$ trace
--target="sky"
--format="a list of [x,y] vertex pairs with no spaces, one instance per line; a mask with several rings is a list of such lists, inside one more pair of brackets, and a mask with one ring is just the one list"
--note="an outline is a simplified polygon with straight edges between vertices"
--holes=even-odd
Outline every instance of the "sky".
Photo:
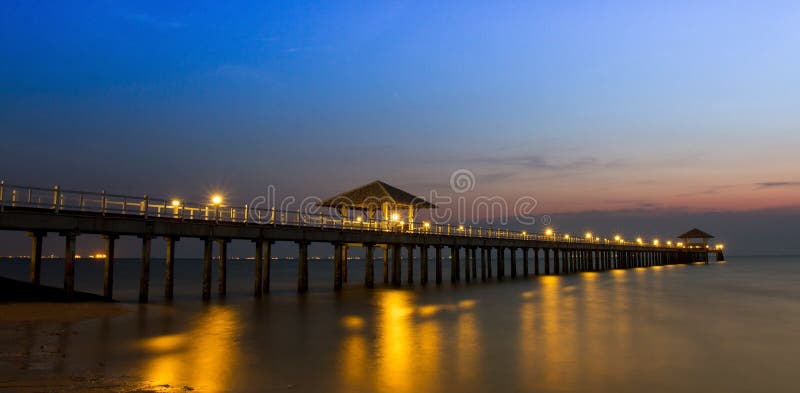
[[[0,177],[8,183],[203,200],[213,191],[222,191],[228,200],[247,201],[273,184],[279,195],[327,197],[378,178],[419,195],[450,191],[450,174],[464,168],[475,174],[475,189],[466,196],[495,195],[508,199],[535,197],[537,213],[550,215],[553,225],[577,232],[589,227],[610,231],[671,236],[696,226],[717,235],[738,253],[800,253],[800,243],[791,238],[800,217],[800,72],[800,3],[793,1],[587,1],[201,2],[92,1],[40,2],[6,0],[0,5]],[[30,247],[5,234],[0,240],[12,253]]]

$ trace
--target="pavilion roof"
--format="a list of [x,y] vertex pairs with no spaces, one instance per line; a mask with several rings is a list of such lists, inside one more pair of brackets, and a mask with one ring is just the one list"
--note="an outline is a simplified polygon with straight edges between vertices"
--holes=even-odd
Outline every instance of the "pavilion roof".
[[414,195],[384,182],[377,180],[329,198],[321,202],[320,206],[344,206],[358,208],[380,208],[384,201],[397,206],[413,206],[417,208],[435,208],[436,206],[420,197]]
[[699,229],[695,228],[693,228],[693,229],[677,237],[680,239],[707,239],[714,238],[714,236],[707,233]]

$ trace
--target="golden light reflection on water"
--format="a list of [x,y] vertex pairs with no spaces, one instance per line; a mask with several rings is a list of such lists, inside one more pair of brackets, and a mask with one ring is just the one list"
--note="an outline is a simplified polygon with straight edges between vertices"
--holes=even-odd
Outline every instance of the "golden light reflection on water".
[[476,316],[471,312],[465,312],[458,315],[457,330],[457,341],[456,345],[457,351],[457,374],[460,379],[467,382],[474,380],[479,372],[478,366],[479,332],[477,327]]
[[559,366],[563,353],[560,343],[561,329],[561,325],[560,320],[562,316],[561,305],[561,285],[562,277],[558,276],[543,276],[540,281],[542,285],[542,301],[541,299],[543,326],[542,330],[543,338],[541,341],[543,348],[538,357],[541,371],[541,375],[544,380],[546,385],[553,386],[559,386],[561,379],[560,377]]
[[155,385],[178,385],[183,384],[210,393],[229,391],[232,371],[237,367],[239,350],[237,340],[240,321],[236,311],[225,307],[210,307],[192,324],[192,328],[186,333],[159,336],[145,339],[140,342],[140,347],[150,355],[144,367],[144,376]]
[[381,294],[379,300],[378,326],[380,337],[378,349],[377,377],[381,384],[385,386],[386,390],[398,392],[407,392],[412,390],[412,378],[409,378],[412,362],[411,341],[412,325],[409,317],[413,310],[411,303],[411,293],[399,291],[389,291]]
[[[340,322],[347,332],[339,356],[343,392],[360,391],[412,392],[433,391],[441,384],[442,375],[453,372],[455,377],[465,381],[475,379],[479,364],[479,330],[474,310],[479,302],[471,298],[447,304],[416,304],[415,293],[404,291],[387,291],[376,294],[377,313],[375,323],[375,342],[370,341],[369,326],[361,316],[346,316]],[[451,321],[450,316],[456,316],[450,335],[445,332],[444,321]],[[445,363],[443,355],[451,351],[456,353]],[[456,367],[452,371],[447,367]]]

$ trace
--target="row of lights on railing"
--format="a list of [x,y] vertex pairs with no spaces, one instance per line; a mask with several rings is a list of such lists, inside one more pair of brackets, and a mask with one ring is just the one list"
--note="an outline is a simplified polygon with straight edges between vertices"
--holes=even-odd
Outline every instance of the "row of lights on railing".
[[[223,200],[222,196],[218,194],[215,194],[210,197],[210,203],[213,205],[218,206],[222,204]],[[172,199],[170,203],[172,207],[173,207],[177,208],[182,206],[183,204],[182,200],[178,199]]]
[[[591,232],[586,232],[583,239],[590,242],[600,242],[601,238],[596,236]],[[210,199],[211,204],[218,206],[222,204],[223,200],[222,196],[218,194],[213,194]],[[551,228],[546,228],[543,234],[548,237],[557,238],[555,231]],[[170,204],[174,207],[180,207],[183,203],[178,199],[173,199]],[[401,223],[398,213],[391,214],[391,221]],[[614,241],[621,244],[626,242],[620,235],[614,235]],[[658,247],[662,245],[660,239],[652,239],[652,245]],[[643,238],[637,237],[634,241],[641,246],[645,244]],[[713,249],[720,250],[725,249],[723,244],[716,244]],[[422,223],[423,228],[427,229],[431,226],[430,222],[425,221]],[[568,241],[573,238],[567,233],[563,235],[563,239]],[[674,244],[677,247],[684,247],[684,242],[678,242]],[[666,246],[673,247],[673,241],[666,241]],[[458,230],[462,232],[466,230],[463,225],[459,225]],[[362,222],[364,219],[360,216],[356,218],[356,222]],[[523,237],[527,236],[527,232],[522,230],[521,234]],[[609,239],[601,239],[607,241]]]

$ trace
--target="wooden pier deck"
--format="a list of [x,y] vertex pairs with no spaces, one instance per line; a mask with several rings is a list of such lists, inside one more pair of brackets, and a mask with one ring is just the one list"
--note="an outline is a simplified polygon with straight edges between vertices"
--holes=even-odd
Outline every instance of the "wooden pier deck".
[[[39,286],[40,279],[42,238],[53,232],[65,239],[64,289],[68,295],[74,292],[75,238],[82,234],[103,235],[106,243],[103,297],[113,299],[114,242],[121,236],[134,236],[142,239],[139,300],[146,303],[149,298],[149,269],[152,238],[163,237],[166,241],[166,271],[164,295],[169,300],[173,295],[175,243],[184,237],[204,240],[202,298],[210,300],[213,247],[217,243],[219,269],[218,294],[224,296],[226,292],[227,243],[233,240],[251,240],[254,244],[254,296],[269,293],[271,249],[274,242],[294,242],[297,246],[297,290],[302,293],[308,290],[308,246],[312,243],[330,243],[335,248],[333,290],[340,290],[347,277],[346,258],[348,248],[361,246],[366,249],[364,285],[370,288],[375,285],[374,256],[376,248],[383,251],[383,282],[396,286],[402,285],[402,266],[405,261],[407,284],[441,284],[446,277],[442,271],[442,248],[449,248],[451,256],[449,282],[499,280],[545,274],[561,274],[708,261],[708,252],[716,252],[718,260],[724,258],[721,250],[593,238],[572,238],[507,230],[413,222],[383,221],[351,219],[328,213],[313,214],[257,208],[253,206],[224,206],[220,204],[193,204],[181,201],[98,193],[18,186],[0,183],[0,230],[28,232],[32,240],[30,282]],[[413,263],[420,263],[420,278],[415,281]],[[429,263],[435,264],[434,277],[429,281]]]

